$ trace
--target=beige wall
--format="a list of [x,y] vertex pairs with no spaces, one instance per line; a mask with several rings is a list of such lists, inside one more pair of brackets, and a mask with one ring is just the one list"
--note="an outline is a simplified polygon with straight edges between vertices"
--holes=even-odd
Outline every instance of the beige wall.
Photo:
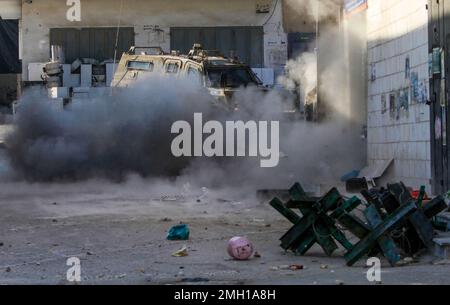
[[[275,67],[287,57],[287,43],[281,21],[281,1],[278,1],[278,6],[272,18],[266,22],[270,14],[256,14],[256,5],[259,0],[169,0],[124,0],[124,7],[122,17],[122,26],[134,26],[136,35],[135,40],[136,45],[160,45],[166,51],[170,50],[169,28],[175,26],[260,26],[266,23],[264,27],[265,55],[265,64],[269,67]],[[23,48],[22,52],[24,72],[29,62],[42,62],[48,60],[49,52],[49,29],[53,27],[114,27],[118,25],[120,6],[120,0],[81,0],[81,22],[71,22],[66,19],[66,14],[68,7],[65,0],[34,0],[31,4],[23,3],[22,10],[22,34]],[[161,34],[153,30],[156,26],[165,31]],[[272,5],[277,2],[273,0]]]
[[0,17],[3,19],[20,19],[21,13],[21,0],[0,0]]
[[411,81],[405,77],[405,60],[409,56],[411,71],[418,73],[418,81],[428,87],[428,13],[426,9],[427,0],[369,0],[368,19],[368,55],[369,59],[368,68],[369,74],[372,66],[376,69],[376,81],[371,81],[369,75],[368,88],[369,92],[368,101],[368,156],[370,164],[382,163],[386,160],[394,159],[393,181],[400,180],[415,188],[425,184],[430,192],[431,169],[430,120],[429,106],[423,102],[415,102],[410,96],[408,109],[395,110],[391,115],[389,100],[389,94],[398,95],[399,91],[405,89],[410,91]]

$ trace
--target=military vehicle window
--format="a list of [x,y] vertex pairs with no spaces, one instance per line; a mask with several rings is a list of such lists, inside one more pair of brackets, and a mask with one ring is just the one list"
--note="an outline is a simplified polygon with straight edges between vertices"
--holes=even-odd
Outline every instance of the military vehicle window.
[[257,82],[246,68],[232,68],[226,67],[224,68],[217,68],[208,70],[208,77],[211,87],[216,88],[224,88],[228,87],[235,88],[243,86],[253,85],[257,85]]
[[169,73],[173,74],[178,73],[180,65],[178,64],[180,63],[174,62],[169,62],[166,67],[166,72]]
[[128,69],[144,70],[149,71],[153,71],[154,65],[152,62],[136,61],[129,61],[128,64]]
[[191,66],[189,66],[187,72],[188,78],[189,78],[195,81],[200,82],[201,82],[201,74],[199,70]]

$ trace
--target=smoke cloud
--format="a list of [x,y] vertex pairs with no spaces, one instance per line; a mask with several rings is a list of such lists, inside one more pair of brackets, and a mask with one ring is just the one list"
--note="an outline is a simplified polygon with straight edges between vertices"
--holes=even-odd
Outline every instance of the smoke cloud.
[[150,78],[145,84],[110,96],[82,101],[76,101],[64,110],[57,106],[57,102],[43,98],[36,98],[34,92],[29,92],[23,97],[18,115],[14,132],[7,137],[6,143],[13,168],[26,179],[39,181],[72,180],[86,179],[96,176],[110,178],[114,180],[122,180],[130,171],[145,176],[156,176],[177,175],[189,160],[172,158],[170,147],[170,126],[176,120],[192,121],[192,112],[203,112],[207,117],[212,108],[205,93],[192,84],[175,80]]
[[[284,117],[283,111],[294,103],[275,91],[265,93],[254,88],[244,89],[235,95],[235,99],[241,110],[233,114],[211,106],[211,97],[199,87],[184,81],[152,78],[131,89],[106,97],[84,101],[76,101],[65,110],[56,107],[55,102],[44,98],[38,98],[31,91],[24,95],[14,131],[7,137],[8,155],[17,176],[32,181],[77,181],[100,177],[122,182],[129,174],[137,174],[143,177],[168,177],[195,185],[213,187],[245,185],[249,187],[279,186],[300,177],[310,180],[309,174],[331,175],[342,170],[342,166],[337,166],[331,162],[337,158],[336,139],[342,138],[342,130],[333,126],[319,126],[314,123],[293,121]],[[171,142],[175,135],[170,133],[172,123],[178,120],[192,122],[194,112],[201,112],[205,120],[281,120],[280,143],[283,156],[278,167],[271,169],[260,168],[260,158],[174,158],[170,150]]]
[[337,12],[339,12],[342,1],[340,0],[283,0],[283,17],[284,29],[289,32],[314,32],[315,30],[317,21],[336,21]]
[[[236,112],[227,112],[211,105],[211,96],[203,88],[181,79],[150,78],[140,82],[134,87],[110,96],[84,101],[76,101],[65,110],[58,109],[53,102],[29,92],[23,96],[14,132],[7,138],[8,156],[17,177],[32,181],[77,181],[100,177],[118,181],[126,180],[129,175],[137,174],[145,178],[168,178],[182,185],[217,188],[236,187],[242,190],[260,188],[285,188],[295,181],[313,185],[333,182],[344,173],[355,168],[360,168],[365,162],[361,149],[366,143],[360,139],[361,125],[355,125],[355,119],[349,111],[349,93],[343,85],[343,75],[349,72],[344,64],[345,57],[327,44],[319,42],[319,46],[331,53],[321,52],[327,63],[318,68],[316,53],[306,53],[287,63],[287,75],[280,79],[281,84],[296,90],[299,84],[303,92],[302,103],[304,103],[304,95],[315,88],[319,78],[322,102],[333,107],[328,113],[327,120],[320,123],[312,123],[297,119],[292,120],[292,115],[285,112],[300,103],[293,96],[273,90],[266,92],[252,88],[242,89],[233,98],[240,109]],[[171,142],[175,135],[170,133],[172,123],[179,120],[192,121],[194,112],[202,112],[204,120],[255,120],[280,120],[280,144],[282,157],[277,168],[260,168],[260,158],[174,158],[170,150]],[[297,13],[305,9],[307,15],[314,16],[313,5],[304,7],[304,1],[286,1],[296,7]],[[321,32],[321,40],[328,40],[337,33],[329,28]],[[333,0],[329,6],[322,4],[322,8],[336,8]]]

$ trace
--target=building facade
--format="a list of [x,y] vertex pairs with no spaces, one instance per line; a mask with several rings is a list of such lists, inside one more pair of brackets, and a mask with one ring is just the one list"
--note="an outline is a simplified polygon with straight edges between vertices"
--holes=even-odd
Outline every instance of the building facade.
[[[104,60],[114,58],[117,28],[120,24],[118,51],[119,55],[128,48],[130,44],[141,46],[158,46],[167,52],[174,50],[185,52],[196,42],[202,43],[208,49],[236,50],[238,56],[255,68],[272,68],[276,72],[281,71],[287,59],[287,37],[283,30],[281,1],[273,0],[232,0],[228,1],[212,0],[208,1],[198,0],[191,1],[139,0],[93,0],[69,1],[70,5],[60,0],[23,1],[21,14],[22,40],[27,46],[22,48],[21,55],[24,72],[28,67],[28,63],[45,62],[49,57],[50,44],[58,44],[65,47],[68,64],[79,57],[88,57]],[[79,3],[79,12],[74,11]],[[25,72],[22,79],[28,80]]]
[[426,186],[428,191],[432,191],[431,133],[429,95],[428,13],[426,0],[369,0],[366,14],[367,22],[368,73],[367,80],[368,96],[367,100],[368,114],[368,165],[382,165],[393,161],[387,173],[389,179],[400,180],[413,187]]

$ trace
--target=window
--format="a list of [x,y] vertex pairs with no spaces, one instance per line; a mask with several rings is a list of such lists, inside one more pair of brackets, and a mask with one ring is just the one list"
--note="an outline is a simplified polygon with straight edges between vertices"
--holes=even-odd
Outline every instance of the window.
[[152,62],[134,61],[129,61],[128,64],[128,69],[141,70],[149,71],[153,71],[154,65]]
[[208,70],[208,75],[210,84],[212,88],[230,87],[235,88],[243,86],[244,87],[250,85],[257,85],[257,82],[246,68],[233,68],[216,68]]
[[180,66],[181,65],[177,62],[169,62],[166,66],[166,71],[167,73],[174,74],[178,73]]
[[202,83],[202,77],[201,73],[198,69],[191,66],[189,66],[187,71],[187,75],[188,79],[192,80],[193,82]]

